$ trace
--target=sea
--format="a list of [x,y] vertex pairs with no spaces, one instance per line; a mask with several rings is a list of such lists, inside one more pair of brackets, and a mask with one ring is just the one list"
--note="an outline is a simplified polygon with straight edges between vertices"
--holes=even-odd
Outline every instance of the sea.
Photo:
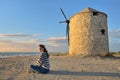
[[32,56],[39,55],[39,52],[0,52],[0,58],[10,57],[23,56]]

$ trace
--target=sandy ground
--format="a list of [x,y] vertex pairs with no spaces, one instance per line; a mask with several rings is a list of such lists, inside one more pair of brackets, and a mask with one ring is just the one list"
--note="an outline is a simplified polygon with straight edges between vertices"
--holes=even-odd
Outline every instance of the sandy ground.
[[35,56],[29,56],[25,57],[25,56],[23,57],[16,57],[4,58],[0,58],[0,80],[120,80],[120,58],[109,58],[91,57],[83,57],[85,58],[78,56],[50,56],[51,70],[48,74],[29,73],[28,74],[29,65],[34,63],[37,59],[39,57]]

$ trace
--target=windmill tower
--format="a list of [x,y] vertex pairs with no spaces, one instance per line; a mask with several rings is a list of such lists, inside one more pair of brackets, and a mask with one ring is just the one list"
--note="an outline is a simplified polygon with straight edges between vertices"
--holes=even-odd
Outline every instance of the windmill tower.
[[94,9],[90,8],[87,8],[78,13],[72,16],[71,15],[69,22],[70,20],[69,27],[70,25],[69,40],[70,38],[69,43],[70,43],[69,48],[69,54],[72,55],[80,54],[85,55],[98,55],[104,52],[105,53],[109,53],[108,40],[108,36],[107,19],[107,15],[104,13]]

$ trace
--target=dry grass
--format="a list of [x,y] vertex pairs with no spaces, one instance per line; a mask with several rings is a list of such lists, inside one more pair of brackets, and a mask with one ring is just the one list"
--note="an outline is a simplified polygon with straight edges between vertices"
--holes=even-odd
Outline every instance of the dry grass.
[[70,54],[67,52],[63,52],[65,53],[51,53],[50,56],[66,56]]
[[[99,55],[91,55],[93,58],[93,56],[96,57],[94,56],[107,57],[120,57],[120,51],[118,52],[109,52],[109,54],[105,53],[107,52],[103,52]],[[68,56],[70,54],[67,52],[61,53],[55,52],[57,53],[50,53],[50,56]],[[79,56],[81,56],[80,54]],[[85,55],[84,57],[86,57]],[[89,55],[89,57],[90,57],[90,56]]]
[[109,55],[115,57],[120,57],[120,51],[118,52],[110,52]]

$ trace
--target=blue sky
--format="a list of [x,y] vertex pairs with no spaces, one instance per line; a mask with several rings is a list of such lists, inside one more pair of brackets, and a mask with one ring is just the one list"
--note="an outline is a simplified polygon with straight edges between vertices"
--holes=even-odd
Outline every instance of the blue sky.
[[57,52],[58,51],[67,51],[68,49],[67,42],[65,39],[65,34],[66,24],[59,24],[59,21],[63,21],[65,19],[64,18],[60,11],[60,8],[62,8],[68,19],[74,14],[81,11],[82,10],[87,7],[91,7],[92,8],[103,12],[107,14],[108,16],[107,21],[108,19],[109,38],[110,51],[120,51],[120,27],[119,23],[120,15],[120,10],[119,8],[120,4],[120,0],[68,0],[70,1],[66,0],[0,0],[0,43],[1,49],[0,51],[36,51],[36,47],[39,43],[43,43],[47,46],[48,50],[53,52],[53,51]]

